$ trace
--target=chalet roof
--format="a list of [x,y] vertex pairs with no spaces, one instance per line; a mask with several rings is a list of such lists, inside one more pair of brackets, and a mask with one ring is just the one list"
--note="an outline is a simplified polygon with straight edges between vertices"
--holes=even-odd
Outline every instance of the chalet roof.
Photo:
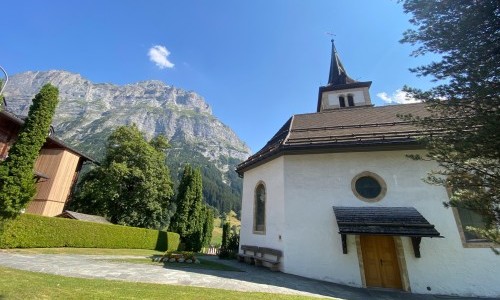
[[399,236],[422,237],[441,237],[439,232],[413,207],[337,207],[333,207],[339,229],[339,234],[353,234],[386,235]]
[[411,114],[421,116],[430,115],[424,103],[396,105],[374,107],[367,106],[347,108],[339,110],[332,110],[316,113],[293,115],[260,151],[251,156],[245,161],[239,164],[236,171],[241,175],[247,170],[275,157],[288,153],[363,151],[390,148],[415,147],[419,145],[417,139],[430,133],[416,127],[409,122],[402,120],[398,115]]
[[[94,163],[98,163],[95,160],[66,144],[61,140],[51,134],[47,138],[47,140],[45,144],[50,144],[57,147],[64,148],[73,153],[79,156],[84,160],[89,161]],[[4,117],[13,122],[19,125],[23,125],[24,121],[22,117],[18,116],[11,112],[4,110],[0,112],[0,117]],[[53,133],[53,131],[51,128],[51,133]]]
[[105,217],[100,216],[85,214],[66,210],[60,214],[55,217],[57,217],[73,219],[97,223],[111,224],[113,224],[104,218]]
[[45,179],[49,179],[49,176],[44,173],[34,170],[36,171],[34,173],[35,177]]

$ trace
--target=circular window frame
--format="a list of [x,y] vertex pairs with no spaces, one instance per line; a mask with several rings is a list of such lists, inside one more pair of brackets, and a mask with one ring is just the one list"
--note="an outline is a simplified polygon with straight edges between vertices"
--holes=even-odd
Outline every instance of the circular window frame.
[[[351,182],[351,189],[355,196],[359,199],[365,202],[372,203],[380,201],[381,199],[385,197],[387,191],[387,187],[386,183],[382,177],[372,172],[368,171],[365,171],[360,173],[355,176],[354,177]],[[381,187],[381,191],[380,191],[379,195],[373,198],[368,198],[364,197],[360,194],[358,192],[356,189],[356,183],[358,179],[362,178],[363,177],[370,177],[376,180]]]

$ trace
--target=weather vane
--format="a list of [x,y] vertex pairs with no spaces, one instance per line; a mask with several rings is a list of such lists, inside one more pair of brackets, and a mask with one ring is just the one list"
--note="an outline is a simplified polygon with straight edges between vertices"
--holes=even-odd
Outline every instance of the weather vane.
[[329,32],[325,32],[325,34],[331,36],[332,37],[331,41],[334,42],[334,41],[333,37],[336,36],[334,33]]

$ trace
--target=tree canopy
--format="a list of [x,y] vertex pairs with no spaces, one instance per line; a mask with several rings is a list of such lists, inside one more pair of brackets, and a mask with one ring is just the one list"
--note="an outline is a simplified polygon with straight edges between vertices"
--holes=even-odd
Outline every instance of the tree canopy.
[[35,195],[36,189],[34,171],[35,163],[41,149],[47,138],[54,113],[58,103],[58,98],[59,92],[57,88],[49,84],[45,84],[32,101],[27,117],[18,135],[17,139],[9,151],[9,155],[7,159],[0,163],[0,218],[14,218],[25,208]]
[[83,176],[71,204],[72,208],[78,211],[105,216],[112,222],[117,224],[156,229],[164,229],[168,227],[172,209],[170,205],[173,194],[173,189],[168,168],[165,164],[165,150],[168,146],[166,139],[161,135],[148,142],[136,126],[119,126],[110,136],[108,140],[105,159],[100,166],[96,167]]
[[409,116],[419,126],[426,129],[442,129],[440,134],[430,136],[424,139],[428,152],[427,156],[413,158],[432,160],[438,162],[439,168],[431,171],[426,179],[429,183],[443,185],[451,189],[451,199],[445,205],[469,209],[481,215],[486,227],[471,229],[488,240],[500,243],[500,111],[500,104],[498,82],[500,71],[500,2],[493,0],[470,1],[466,0],[447,1],[403,0],[404,11],[411,14],[410,23],[416,27],[406,31],[401,42],[416,46],[413,56],[422,55],[431,52],[441,55],[441,60],[411,70],[421,76],[432,76],[439,85],[427,91],[410,88],[405,88],[412,96],[428,103],[432,116],[421,118]]

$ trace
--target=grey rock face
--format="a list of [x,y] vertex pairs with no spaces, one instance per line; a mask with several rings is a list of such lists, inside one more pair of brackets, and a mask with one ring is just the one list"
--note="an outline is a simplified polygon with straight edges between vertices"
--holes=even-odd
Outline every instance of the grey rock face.
[[104,83],[93,83],[78,74],[62,71],[47,71],[45,72],[26,72],[12,76],[4,92],[9,110],[21,115],[27,114],[31,100],[44,84],[50,83],[58,87],[60,92],[60,101],[53,120],[56,136],[83,151],[88,151],[93,147],[102,147],[106,138],[113,129],[121,125],[129,125],[135,123],[148,139],[158,135],[163,135],[176,147],[187,147],[194,148],[211,161],[223,172],[227,172],[230,168],[221,157],[245,160],[250,154],[250,150],[229,127],[225,125],[212,115],[211,108],[200,95],[171,86],[156,80],[140,82],[121,86]]

